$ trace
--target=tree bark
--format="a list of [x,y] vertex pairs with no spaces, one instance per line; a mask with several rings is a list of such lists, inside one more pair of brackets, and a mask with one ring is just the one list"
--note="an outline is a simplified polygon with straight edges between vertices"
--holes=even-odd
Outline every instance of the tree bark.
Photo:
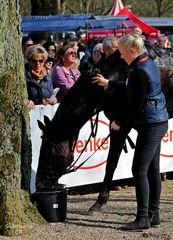
[[32,15],[53,15],[57,14],[58,8],[58,4],[57,0],[31,0],[32,11]]
[[19,0],[20,10],[20,15],[23,16],[30,16],[31,14],[31,0]]
[[28,210],[33,208],[33,207],[29,200],[29,195],[21,188],[28,189],[30,176],[30,165],[31,161],[29,144],[30,146],[29,131],[29,121],[27,105],[27,93],[24,78],[24,71],[23,58],[20,41],[20,21],[18,0],[1,0],[0,15],[1,19],[0,32],[0,63],[1,61],[0,70],[0,230],[2,235],[18,235],[27,233],[31,230],[32,217]]

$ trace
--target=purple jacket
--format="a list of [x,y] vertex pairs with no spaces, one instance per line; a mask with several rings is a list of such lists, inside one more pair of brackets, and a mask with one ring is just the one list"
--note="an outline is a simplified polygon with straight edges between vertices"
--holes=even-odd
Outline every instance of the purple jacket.
[[59,102],[60,102],[64,96],[65,96],[67,92],[73,85],[76,82],[80,75],[80,71],[76,68],[71,69],[70,73],[62,64],[60,64],[54,68],[52,74],[52,79],[53,87],[56,88],[58,87],[60,89],[57,94],[58,103]]

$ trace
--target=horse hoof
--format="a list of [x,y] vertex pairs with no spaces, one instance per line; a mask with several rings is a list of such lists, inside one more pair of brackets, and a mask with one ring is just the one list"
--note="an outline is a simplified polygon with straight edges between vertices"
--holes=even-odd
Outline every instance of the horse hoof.
[[101,211],[101,207],[104,205],[102,203],[96,202],[89,210],[88,212],[90,213],[95,212],[100,212]]

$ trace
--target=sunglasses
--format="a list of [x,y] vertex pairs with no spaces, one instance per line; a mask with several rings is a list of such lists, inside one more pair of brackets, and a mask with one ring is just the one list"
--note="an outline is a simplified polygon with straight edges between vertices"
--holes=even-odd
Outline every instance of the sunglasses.
[[68,55],[75,55],[76,57],[77,53],[73,51],[65,53]]
[[31,59],[31,62],[34,63],[44,63],[45,60],[43,59],[38,59],[40,60],[35,59]]

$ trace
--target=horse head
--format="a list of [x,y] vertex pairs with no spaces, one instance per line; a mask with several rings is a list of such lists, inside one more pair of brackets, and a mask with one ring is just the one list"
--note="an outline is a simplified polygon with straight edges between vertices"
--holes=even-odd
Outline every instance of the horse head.
[[63,175],[67,173],[67,168],[72,162],[74,160],[72,148],[72,145],[69,140],[63,140],[61,141],[52,134],[51,127],[51,123],[50,119],[46,116],[44,116],[44,123],[38,120],[38,124],[39,128],[42,130],[42,142],[40,151],[39,162],[38,168],[36,176],[36,187],[37,191],[40,190],[54,190],[57,188],[58,184],[58,179]]

